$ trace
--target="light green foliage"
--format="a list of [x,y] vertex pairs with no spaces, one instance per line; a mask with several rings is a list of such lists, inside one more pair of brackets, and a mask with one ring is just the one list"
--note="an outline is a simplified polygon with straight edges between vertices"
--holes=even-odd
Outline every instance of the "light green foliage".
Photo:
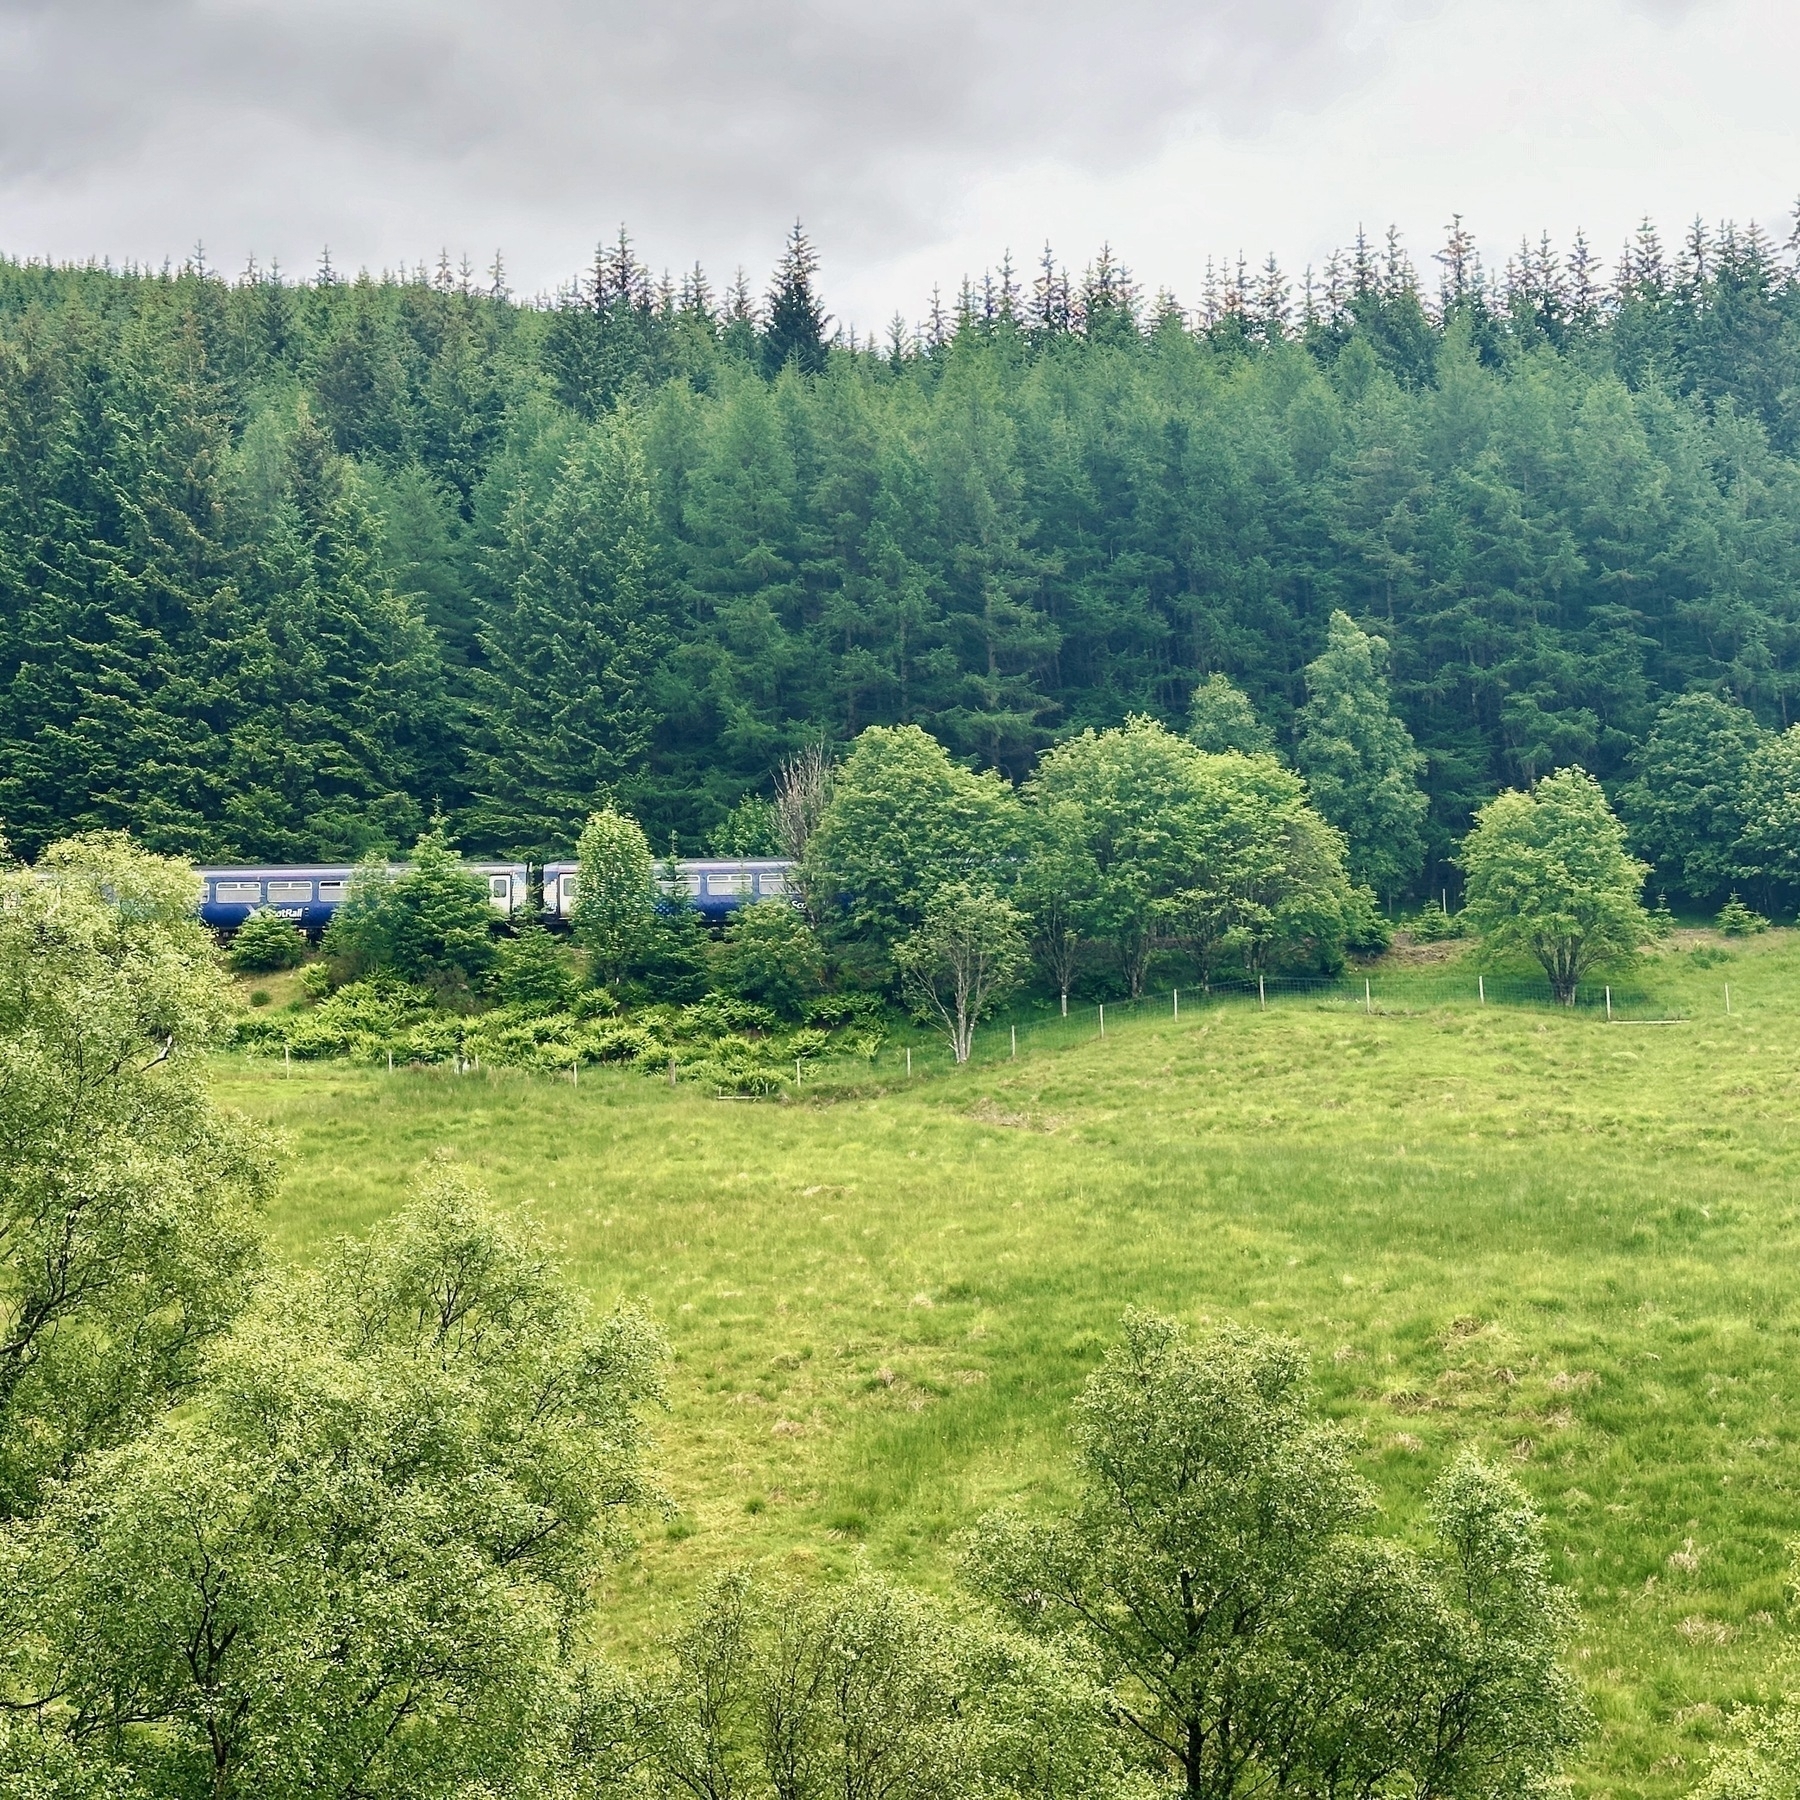
[[1749,936],[1768,930],[1769,920],[1746,906],[1734,892],[1717,915],[1716,926],[1721,933],[1728,936]]
[[1096,1797],[1115,1791],[1120,1766],[1102,1723],[1101,1694],[1067,1657],[964,1619],[867,1574],[838,1591],[761,1583],[735,1572],[712,1584],[669,1649],[667,1670],[645,1686],[635,1718],[657,1792],[738,1795],[750,1800],[828,1800],[832,1796],[893,1794],[912,1800],[966,1800],[970,1796]]
[[259,908],[251,913],[233,935],[227,957],[228,964],[234,972],[249,973],[271,972],[297,967],[305,958],[307,947],[305,936],[293,923],[266,909]]
[[1032,952],[1046,976],[1054,983],[1064,1008],[1078,972],[1085,932],[1096,916],[1101,874],[1088,841],[1081,808],[1072,801],[1047,798],[1028,788],[1027,797],[1037,803],[1027,806],[1025,836],[1026,848],[1018,885],[1018,898],[1028,918]]
[[1694,1800],[1800,1800],[1800,1678],[1800,1671],[1791,1655],[1778,1671],[1784,1691],[1780,1703],[1762,1712],[1742,1711],[1733,1722],[1741,1734],[1735,1742],[1716,1748],[1706,1775],[1694,1791]]
[[729,921],[713,965],[718,981],[728,993],[769,1006],[783,1017],[798,1018],[806,1002],[821,992],[824,974],[824,956],[814,932],[797,910],[784,900],[772,899],[737,909]]
[[1082,897],[1075,910],[1086,935],[1110,944],[1131,993],[1140,993],[1152,956],[1160,946],[1186,950],[1209,972],[1223,956],[1238,954],[1251,968],[1282,960],[1329,966],[1341,963],[1350,902],[1339,836],[1307,806],[1300,779],[1267,757],[1206,754],[1149,718],[1137,717],[1116,731],[1082,733],[1046,755],[1024,792],[1037,811],[1060,807],[1053,856]]
[[120,837],[93,836],[51,846],[33,870],[0,870],[0,1518],[32,1509],[43,1481],[89,1451],[119,1440],[193,1382],[198,1352],[243,1306],[258,1262],[252,1212],[272,1189],[272,1161],[257,1135],[213,1107],[203,1079],[208,1054],[229,1039],[231,1005],[211,939],[195,919],[196,877],[187,865],[147,855]]
[[406,868],[397,876],[379,859],[359,866],[346,897],[320,942],[339,979],[353,980],[383,970],[437,987],[458,987],[484,972],[493,963],[492,913],[484,880],[467,870],[439,825],[417,840]]
[[537,920],[531,919],[520,925],[513,938],[499,942],[490,981],[491,989],[504,1004],[558,1011],[572,1005],[578,985],[562,943]]
[[1597,782],[1580,768],[1568,768],[1544,779],[1531,793],[1508,791],[1482,809],[1458,856],[1466,881],[1464,913],[1494,951],[1527,953],[1544,968],[1556,1000],[1572,1005],[1577,984],[1589,971],[1625,960],[1654,937],[1639,897],[1647,867],[1626,853],[1624,830],[1612,813]]
[[[1676,1800],[1699,1776],[1720,1716],[1759,1691],[1782,1631],[1792,1395],[1800,1385],[1800,1343],[1744,1324],[1800,1305],[1800,1236],[1783,1173],[1800,1153],[1800,1121],[1769,1096],[1800,1056],[1800,933],[1776,929],[1735,946],[1727,1018],[1717,968],[1677,953],[1645,961],[1646,1013],[1684,1021],[1655,1031],[1608,1029],[1593,1012],[1550,1006],[1477,1006],[1474,967],[1455,957],[1413,995],[1401,969],[1376,973],[1374,1015],[1328,1003],[1206,1004],[1184,984],[1180,1008],[1066,1032],[1021,1033],[1019,1062],[983,1057],[952,1073],[947,1049],[917,1043],[910,1084],[896,1044],[809,1104],[720,1105],[697,1079],[668,1084],[625,1066],[582,1069],[579,1087],[509,1070],[476,1076],[226,1058],[218,1066],[220,1099],[282,1128],[296,1155],[273,1214],[277,1253],[310,1265],[321,1241],[389,1213],[419,1158],[451,1141],[508,1204],[525,1204],[599,1305],[641,1294],[676,1351],[656,1461],[684,1510],[605,1591],[594,1640],[614,1660],[647,1667],[677,1610],[723,1567],[744,1562],[827,1583],[867,1566],[930,1592],[949,1591],[956,1536],[996,1505],[1053,1517],[1069,1497],[1067,1411],[1131,1303],[1188,1318],[1253,1322],[1306,1343],[1324,1409],[1353,1435],[1355,1467],[1380,1495],[1380,1534],[1429,1545],[1424,1495],[1469,1446],[1514,1472],[1545,1516],[1552,1567],[1583,1611],[1573,1662],[1603,1728],[1571,1771],[1573,1800]],[[1466,999],[1444,1004],[1438,981],[1467,981]]]
[[1190,705],[1187,736],[1200,750],[1214,754],[1233,752],[1248,755],[1274,755],[1276,746],[1274,736],[1258,718],[1250,701],[1222,672],[1215,672],[1194,689]]
[[415,1201],[366,1240],[339,1245],[318,1274],[277,1284],[210,1356],[205,1381],[185,1412],[99,1458],[8,1544],[15,1577],[0,1608],[9,1698],[72,1739],[83,1758],[146,1797],[362,1795],[397,1799],[465,1793],[483,1781],[512,1796],[533,1792],[567,1680],[567,1641],[599,1566],[624,1543],[625,1518],[654,1497],[642,1476],[642,1405],[658,1393],[661,1343],[642,1316],[624,1309],[593,1319],[515,1225],[495,1214],[455,1169],[439,1163],[422,1178]]
[[1618,790],[1618,807],[1630,829],[1632,847],[1681,892],[1696,900],[1710,899],[1742,872],[1747,774],[1760,745],[1769,737],[1748,709],[1706,691],[1682,695],[1660,710],[1648,737],[1633,759],[1635,775]]
[[1426,763],[1402,721],[1391,710],[1387,673],[1389,650],[1385,639],[1363,632],[1346,613],[1332,613],[1325,652],[1305,669],[1308,699],[1297,716],[1296,758],[1318,811],[1346,835],[1351,878],[1387,897],[1402,891],[1419,871],[1426,852],[1422,832],[1429,801],[1419,785]]
[[1740,873],[1789,899],[1800,893],[1800,729],[1799,725],[1763,741],[1747,760],[1741,805],[1745,823],[1740,848]]
[[655,879],[654,863],[647,839],[636,821],[609,807],[589,814],[577,844],[579,879],[573,926],[577,939],[589,950],[596,979],[610,984],[619,980],[642,951],[654,926]]
[[893,952],[906,995],[920,1013],[937,1016],[947,1034],[955,1062],[967,1063],[978,1025],[1017,985],[1030,961],[1022,914],[1010,902],[961,882],[940,889],[927,904],[922,924]]
[[782,856],[781,823],[775,802],[756,795],[745,795],[708,835],[708,851],[715,856],[743,858],[768,858]]
[[985,1521],[965,1561],[966,1577],[1028,1627],[1073,1637],[1104,1671],[1131,1746],[1191,1800],[1255,1793],[1378,1792],[1392,1785],[1451,1796],[1540,1793],[1583,1735],[1584,1713],[1554,1654],[1570,1610],[1547,1576],[1540,1523],[1517,1486],[1472,1459],[1458,1463],[1436,1488],[1432,1507],[1448,1554],[1443,1574],[1398,1547],[1362,1536],[1373,1498],[1352,1469],[1347,1440],[1310,1411],[1299,1346],[1261,1334],[1226,1330],[1195,1344],[1174,1321],[1131,1313],[1121,1342],[1090,1381],[1076,1410],[1081,1492],[1073,1511],[1052,1524],[999,1514]]
[[1017,800],[1005,781],[993,773],[973,774],[953,763],[941,744],[915,726],[865,730],[835,773],[828,803],[807,847],[807,883],[823,907],[827,930],[885,962],[899,941],[923,922],[929,901],[942,888],[959,880],[991,885],[1012,860],[1022,829]]

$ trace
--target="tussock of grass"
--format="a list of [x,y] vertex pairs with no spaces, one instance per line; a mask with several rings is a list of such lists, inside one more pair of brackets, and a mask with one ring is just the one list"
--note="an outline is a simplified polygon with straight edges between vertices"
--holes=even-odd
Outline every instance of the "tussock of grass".
[[288,1131],[297,1157],[273,1225],[296,1257],[396,1206],[412,1166],[440,1145],[456,1149],[501,1196],[525,1206],[599,1299],[646,1297],[678,1355],[659,1452],[679,1514],[654,1523],[603,1601],[602,1632],[627,1653],[714,1567],[746,1556],[830,1570],[864,1555],[923,1584],[945,1583],[953,1534],[995,1500],[1053,1498],[1064,1479],[1065,1407],[1130,1303],[1291,1331],[1310,1345],[1323,1401],[1357,1430],[1394,1527],[1408,1529],[1430,1480],[1462,1443],[1508,1458],[1537,1496],[1585,1620],[1574,1654],[1602,1727],[1579,1781],[1589,1793],[1671,1795],[1688,1787],[1732,1703],[1751,1696],[1784,1633],[1785,1540],[1800,1526],[1800,1215],[1794,1191],[1800,1068],[1800,940],[1785,931],[1746,942],[1722,965],[1679,949],[1640,978],[1685,1022],[1649,1030],[1554,1012],[1438,1005],[1390,1013],[1235,1006],[1132,1021],[1108,1036],[905,1085],[873,1070],[866,1091],[794,1104],[726,1105],[619,1070],[584,1073],[579,1088],[514,1072],[485,1077],[223,1062],[223,1097]]

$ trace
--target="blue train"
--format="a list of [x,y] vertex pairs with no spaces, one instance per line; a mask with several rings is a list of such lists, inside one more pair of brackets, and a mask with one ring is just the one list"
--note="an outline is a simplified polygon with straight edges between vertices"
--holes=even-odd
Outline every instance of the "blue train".
[[[214,929],[235,930],[255,909],[267,909],[313,935],[323,930],[347,894],[356,869],[349,865],[208,867],[196,870],[202,884],[198,911],[203,922]],[[739,906],[787,894],[791,862],[776,860],[699,859],[678,861],[674,867],[690,901],[713,924],[721,923]],[[532,867],[524,863],[470,863],[466,867],[487,882],[490,904],[500,919],[524,916],[530,904]],[[574,914],[579,868],[573,861],[545,864],[540,874],[545,918],[567,922]],[[391,864],[390,873],[403,874],[405,865]]]

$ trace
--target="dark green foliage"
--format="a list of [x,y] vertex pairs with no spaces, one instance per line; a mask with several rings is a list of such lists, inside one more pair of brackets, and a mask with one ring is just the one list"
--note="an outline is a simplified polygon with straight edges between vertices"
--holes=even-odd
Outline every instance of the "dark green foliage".
[[502,940],[497,946],[488,985],[504,1004],[561,1011],[572,1003],[579,984],[569,965],[569,955],[561,941],[533,919],[526,921],[511,940]]
[[1633,847],[1667,880],[1692,899],[1703,901],[1714,896],[1740,872],[1743,860],[1747,775],[1752,758],[1768,734],[1750,711],[1708,692],[1681,695],[1658,713],[1648,737],[1633,758],[1636,774],[1619,789],[1618,806],[1631,831]]
[[540,514],[514,511],[508,554],[518,572],[510,593],[494,600],[478,640],[486,662],[473,676],[470,831],[483,841],[543,860],[567,852],[591,807],[640,768],[656,724],[655,663],[670,645],[655,562],[649,490],[639,436],[631,419],[620,414],[594,426],[570,453]]
[[381,862],[360,867],[347,897],[324,934],[321,945],[341,978],[353,979],[381,970],[441,987],[453,987],[481,974],[493,963],[492,913],[484,880],[467,871],[439,825],[417,841],[411,854],[410,866],[396,876]]
[[763,344],[764,367],[773,376],[791,363],[804,374],[816,374],[825,366],[826,352],[824,332],[828,320],[816,291],[818,259],[800,224],[796,222],[778,267],[768,301]]
[[1726,936],[1745,936],[1758,934],[1768,929],[1769,920],[1745,906],[1737,894],[1733,893],[1719,913],[1716,922],[1717,929]]
[[[214,859],[350,857],[403,844],[441,807],[473,849],[560,851],[605,787],[663,835],[700,844],[799,747],[916,722],[965,762],[1024,778],[1047,745],[1138,712],[1176,727],[1227,668],[1255,717],[1195,719],[1204,748],[1307,750],[1323,807],[1352,837],[1352,867],[1379,885],[1443,886],[1453,846],[1486,799],[1577,760],[1611,786],[1636,772],[1648,803],[1621,800],[1670,885],[1712,906],[1735,880],[1764,907],[1800,896],[1786,768],[1767,763],[1739,863],[1720,873],[1725,807],[1691,844],[1639,750],[1686,694],[1725,695],[1764,731],[1787,727],[1800,694],[1800,281],[1752,234],[1697,235],[1674,266],[1646,239],[1603,291],[1534,252],[1495,298],[1452,244],[1442,297],[1428,301],[1401,246],[1359,243],[1303,318],[1285,309],[1279,270],[1231,306],[1150,309],[1110,254],[1076,277],[1049,261],[1029,296],[1004,283],[889,351],[830,342],[813,253],[796,235],[760,319],[746,287],[715,297],[700,274],[660,288],[622,237],[555,308],[521,307],[455,276],[287,284],[0,265],[0,812],[27,854],[72,824],[125,825],[153,844]],[[1323,794],[1348,742],[1363,773],[1400,768],[1303,706],[1338,611],[1387,643],[1391,714],[1424,757],[1424,855]]]
[[260,908],[249,915],[233,936],[227,958],[230,967],[238,973],[256,973],[283,970],[298,966],[305,958],[307,947],[305,935],[289,921],[268,910]]
[[653,911],[624,970],[626,989],[643,998],[679,1004],[699,1001],[707,994],[712,982],[709,932],[701,913],[682,898],[665,902]]
[[766,900],[737,911],[730,921],[714,965],[717,981],[728,993],[769,1006],[785,1018],[799,1018],[804,1005],[818,994],[823,982],[824,960],[816,935],[796,909],[785,900]]

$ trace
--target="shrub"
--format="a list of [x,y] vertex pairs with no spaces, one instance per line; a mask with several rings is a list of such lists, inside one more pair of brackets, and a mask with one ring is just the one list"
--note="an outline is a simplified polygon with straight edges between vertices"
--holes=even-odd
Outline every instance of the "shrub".
[[1733,893],[1718,915],[1716,922],[1717,929],[1726,936],[1738,937],[1758,934],[1768,929],[1769,920],[1745,906],[1737,894]]
[[879,994],[863,991],[849,991],[817,997],[804,1007],[802,1016],[806,1024],[833,1029],[856,1025],[872,1028],[878,1027],[886,1012],[885,1002]]
[[322,963],[315,963],[302,970],[297,984],[303,997],[316,1002],[324,1000],[333,990],[328,967]]
[[742,999],[760,1002],[787,1018],[799,1018],[807,1001],[818,994],[823,982],[824,958],[815,934],[796,909],[784,900],[765,900],[737,911],[727,928],[724,944],[716,956],[716,973],[722,987]]
[[252,991],[248,998],[249,1005],[253,1008],[260,1008],[268,1006],[271,1002],[271,995],[267,989],[257,988]]
[[573,1000],[578,986],[561,943],[539,923],[529,922],[520,927],[515,937],[499,944],[487,984],[497,997],[509,1005],[535,1007],[551,1011],[566,1009]]
[[228,966],[237,973],[257,973],[281,971],[299,966],[306,959],[307,939],[291,922],[266,909],[259,908],[249,915],[234,935],[227,956]]

